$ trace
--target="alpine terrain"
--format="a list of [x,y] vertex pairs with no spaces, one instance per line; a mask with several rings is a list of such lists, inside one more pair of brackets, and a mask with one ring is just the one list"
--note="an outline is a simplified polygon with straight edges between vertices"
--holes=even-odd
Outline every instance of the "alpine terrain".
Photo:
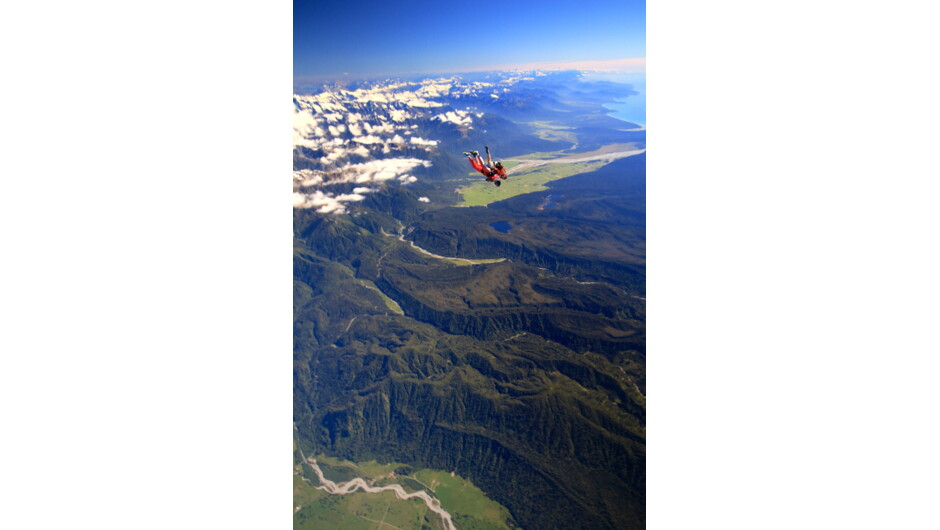
[[[645,127],[610,116],[608,105],[636,94],[630,85],[593,79],[582,72],[483,72],[450,77],[351,82],[310,88],[294,94],[294,383],[295,469],[307,500],[295,500],[295,528],[317,528],[318,511],[342,504],[367,528],[383,527],[389,519],[365,514],[349,495],[382,496],[386,515],[399,503],[412,503],[416,515],[400,515],[416,528],[635,529],[645,526]],[[493,517],[462,515],[445,491],[451,476],[455,487],[478,488]],[[485,148],[509,170],[499,188],[485,181],[461,153]],[[356,467],[409,480],[377,482]]]

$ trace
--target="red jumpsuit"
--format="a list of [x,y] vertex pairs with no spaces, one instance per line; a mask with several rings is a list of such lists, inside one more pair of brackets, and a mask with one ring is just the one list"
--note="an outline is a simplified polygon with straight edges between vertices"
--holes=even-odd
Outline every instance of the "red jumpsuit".
[[481,158],[469,156],[468,157],[473,168],[481,173],[485,176],[487,181],[492,181],[497,178],[506,179],[506,168],[497,169],[488,167],[483,163]]

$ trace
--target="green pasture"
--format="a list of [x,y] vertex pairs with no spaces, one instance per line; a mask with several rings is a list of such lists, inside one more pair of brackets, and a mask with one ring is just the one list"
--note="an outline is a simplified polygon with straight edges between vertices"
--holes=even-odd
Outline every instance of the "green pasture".
[[[429,510],[423,501],[414,499],[405,501],[397,498],[393,492],[371,493],[360,492],[344,495],[334,495],[318,489],[304,480],[300,465],[295,462],[294,475],[294,530],[330,528],[374,530],[437,529],[442,527],[441,519]],[[505,523],[510,517],[507,509],[489,498],[468,480],[445,471],[422,469],[405,476],[387,476],[393,470],[408,467],[400,463],[381,464],[375,461],[355,463],[317,454],[316,459],[322,469],[329,468],[333,475],[356,476],[369,480],[376,480],[375,486],[398,483],[409,491],[422,489],[440,500],[443,508],[448,511],[462,530],[500,530],[511,528]]]
[[519,195],[547,190],[546,183],[582,173],[593,171],[605,165],[607,161],[593,161],[589,162],[547,164],[538,166],[515,174],[510,171],[509,179],[502,181],[500,188],[483,180],[476,181],[468,185],[457,188],[460,195],[459,206],[483,206]]
[[454,521],[464,530],[491,530],[508,529],[506,522],[510,517],[508,510],[498,503],[490,499],[470,481],[459,476],[444,471],[423,469],[414,473],[415,479],[426,485],[441,502],[441,505],[451,513]]

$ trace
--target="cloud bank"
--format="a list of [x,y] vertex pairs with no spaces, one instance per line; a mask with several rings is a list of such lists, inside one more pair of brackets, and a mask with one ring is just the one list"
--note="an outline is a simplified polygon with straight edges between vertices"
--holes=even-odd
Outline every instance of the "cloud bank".
[[[445,104],[438,100],[457,90],[467,90],[454,77],[414,82],[386,83],[354,90],[327,88],[316,94],[294,96],[293,137],[296,164],[304,168],[293,172],[293,202],[295,208],[313,209],[324,214],[348,213],[350,204],[364,199],[365,194],[375,192],[385,185],[408,185],[419,180],[412,172],[418,167],[430,167],[430,162],[414,156],[394,157],[396,153],[432,153],[440,143],[438,139],[421,137],[416,133],[418,120],[437,120],[464,127],[470,127],[474,118],[469,112],[441,109]],[[492,85],[477,83],[472,86],[480,90]],[[353,192],[348,194],[350,184],[354,185]]]
[[[303,169],[293,171],[293,208],[312,208],[321,213],[347,213],[346,203],[362,201],[365,194],[376,192],[382,184],[393,181],[405,185],[416,182],[418,178],[409,173],[419,167],[431,167],[431,162],[414,158],[370,160],[366,162],[346,165],[331,171]],[[356,184],[351,193],[334,192],[329,189],[333,186],[348,188],[348,184]]]

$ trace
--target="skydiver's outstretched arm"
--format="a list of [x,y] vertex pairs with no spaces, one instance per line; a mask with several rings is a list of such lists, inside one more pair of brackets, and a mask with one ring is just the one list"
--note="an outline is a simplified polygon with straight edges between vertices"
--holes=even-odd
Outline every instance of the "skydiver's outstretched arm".
[[491,156],[489,151],[488,146],[485,146],[485,150],[487,157],[487,166],[491,168],[493,167],[493,164]]

